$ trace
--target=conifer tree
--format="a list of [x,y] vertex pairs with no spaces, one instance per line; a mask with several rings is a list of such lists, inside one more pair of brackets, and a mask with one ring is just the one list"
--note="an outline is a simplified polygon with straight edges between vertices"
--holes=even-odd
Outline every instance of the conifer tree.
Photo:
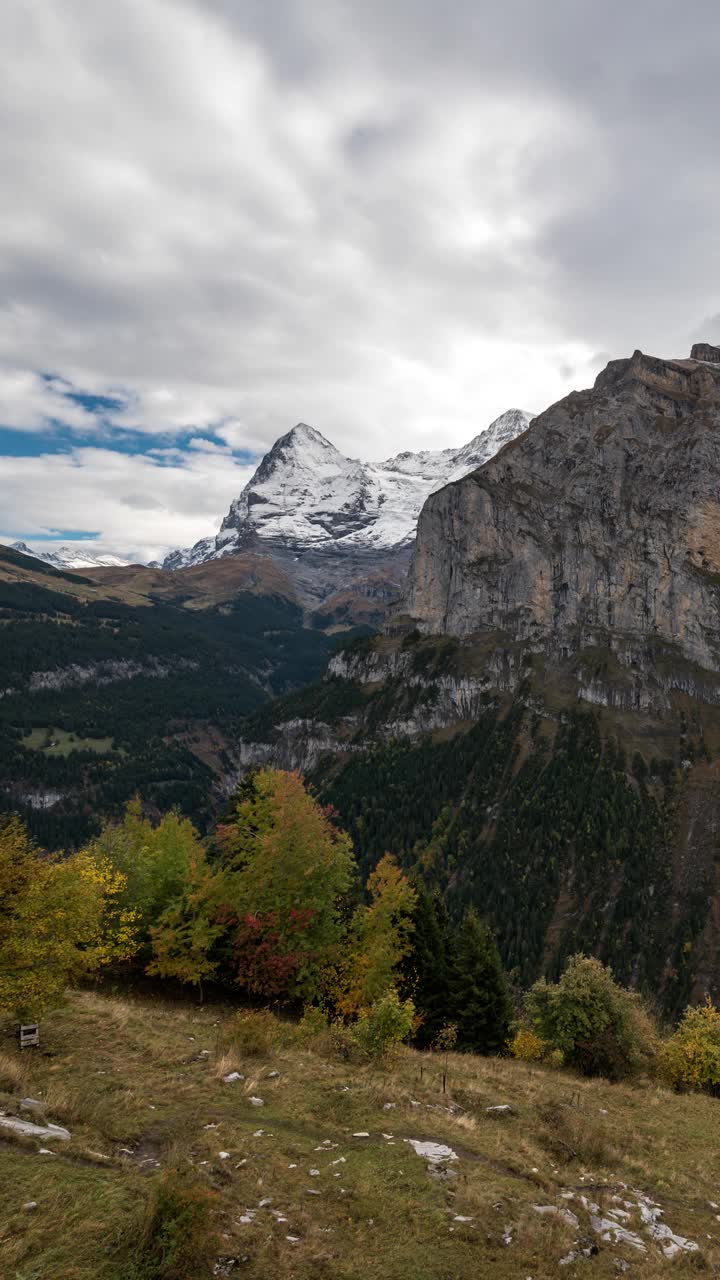
[[421,879],[415,885],[417,897],[413,920],[414,927],[412,951],[407,958],[404,967],[405,985],[422,1020],[415,1041],[422,1048],[434,1044],[441,1030],[448,1022],[451,997],[452,953],[447,915],[443,901],[436,892],[431,892]]
[[491,1054],[501,1052],[507,1041],[512,1010],[508,985],[494,938],[488,926],[479,919],[472,907],[466,913],[458,932],[452,982],[451,1021],[458,1025],[458,1047],[481,1054]]

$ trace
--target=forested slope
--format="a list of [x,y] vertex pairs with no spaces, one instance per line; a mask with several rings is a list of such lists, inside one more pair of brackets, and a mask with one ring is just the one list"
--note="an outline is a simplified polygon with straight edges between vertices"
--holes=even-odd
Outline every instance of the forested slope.
[[322,631],[306,627],[299,604],[281,594],[264,594],[244,575],[229,582],[226,566],[208,567],[200,583],[192,574],[161,575],[133,568],[96,573],[94,577],[61,572],[3,548],[0,559],[0,807],[19,811],[39,840],[50,847],[77,845],[96,827],[101,814],[117,812],[134,793],[159,812],[176,804],[202,826],[216,803],[224,777],[233,774],[232,746],[239,719],[268,698],[319,676],[335,643]]

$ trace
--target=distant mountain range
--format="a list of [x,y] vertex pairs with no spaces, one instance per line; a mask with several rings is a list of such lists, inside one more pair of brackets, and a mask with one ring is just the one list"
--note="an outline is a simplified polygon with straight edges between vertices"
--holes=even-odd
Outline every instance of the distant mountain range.
[[128,566],[129,562],[116,556],[108,554],[101,554],[95,555],[67,546],[60,547],[57,551],[53,552],[32,548],[22,541],[17,541],[11,544],[12,550],[41,561],[59,569],[115,568]]

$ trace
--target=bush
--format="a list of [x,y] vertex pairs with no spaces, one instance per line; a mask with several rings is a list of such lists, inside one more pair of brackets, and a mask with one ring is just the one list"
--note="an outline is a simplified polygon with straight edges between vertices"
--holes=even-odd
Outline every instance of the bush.
[[533,1032],[553,1050],[560,1051],[565,1065],[587,1076],[604,1076],[611,1080],[626,1078],[651,1066],[656,1050],[656,1036],[649,1018],[636,995],[615,983],[611,970],[592,957],[577,955],[570,958],[559,981],[552,985],[542,979],[527,993],[526,1006]]
[[547,1044],[533,1031],[526,1028],[520,1028],[515,1034],[509,1046],[511,1054],[514,1058],[528,1062],[534,1062],[542,1060],[547,1050]]
[[132,1240],[132,1262],[128,1268],[123,1268],[123,1280],[198,1280],[200,1276],[210,1275],[217,1255],[218,1241],[212,1226],[212,1193],[197,1186],[188,1176],[172,1170],[153,1185],[140,1222]]
[[297,1036],[301,1043],[307,1043],[326,1034],[328,1029],[328,1019],[324,1010],[316,1005],[306,1005],[297,1028]]
[[704,1006],[688,1007],[675,1033],[662,1047],[660,1054],[661,1071],[676,1088],[704,1090],[714,1095],[720,1095],[720,1013],[708,999]]
[[415,1014],[414,1006],[411,1000],[401,1001],[396,989],[391,988],[386,994],[361,1013],[357,1021],[352,1028],[353,1039],[365,1056],[373,1060],[378,1060],[391,1056],[412,1031]]
[[245,1057],[265,1057],[270,1055],[278,1037],[278,1022],[268,1009],[239,1013],[235,1018],[232,1029],[232,1041],[238,1052]]
[[594,1168],[598,1165],[612,1165],[619,1157],[619,1153],[609,1140],[606,1128],[595,1107],[589,1110],[578,1105],[554,1102],[540,1108],[540,1115],[544,1126],[540,1136],[542,1144],[559,1161],[566,1163],[576,1159]]

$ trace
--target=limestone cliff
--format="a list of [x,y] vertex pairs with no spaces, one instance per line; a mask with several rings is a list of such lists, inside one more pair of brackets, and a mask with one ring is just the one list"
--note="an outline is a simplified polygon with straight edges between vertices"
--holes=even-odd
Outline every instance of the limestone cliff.
[[705,669],[720,670],[720,351],[703,343],[689,360],[661,360],[636,351],[631,358],[611,362],[589,390],[572,393],[535,419],[532,426],[480,469],[428,497],[422,512],[402,609],[422,631],[463,636],[490,631],[561,656],[598,644],[623,651],[626,662],[658,640]]

